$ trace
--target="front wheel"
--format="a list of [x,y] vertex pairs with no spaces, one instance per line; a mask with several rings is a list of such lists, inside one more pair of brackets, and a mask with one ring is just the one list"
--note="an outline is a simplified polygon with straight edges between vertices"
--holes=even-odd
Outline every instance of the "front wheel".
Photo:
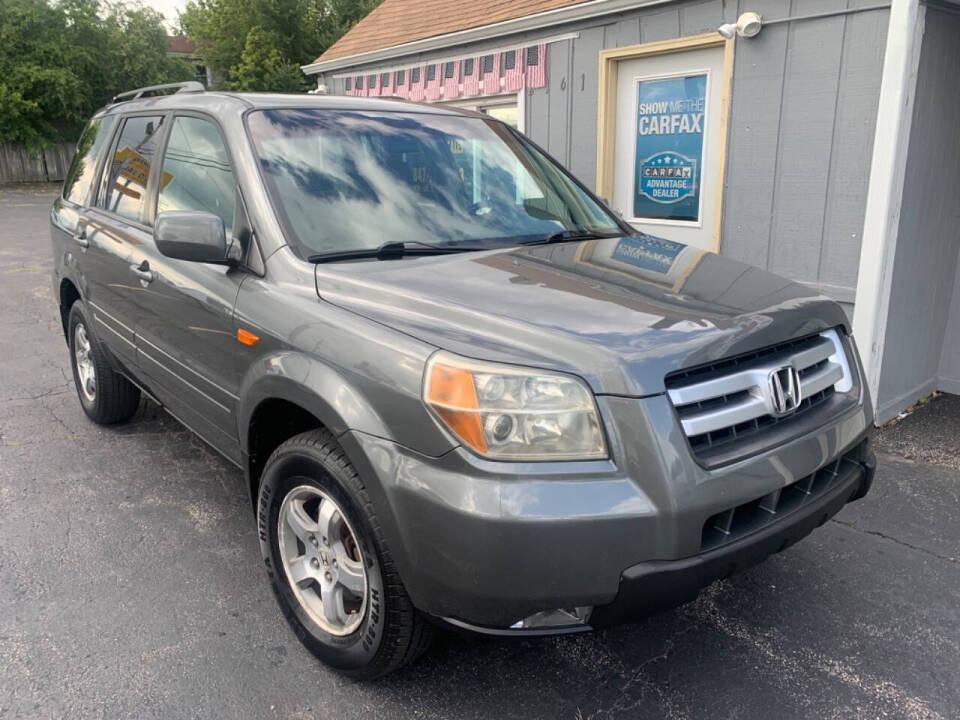
[[323,429],[297,435],[276,449],[264,468],[258,500],[258,523],[262,555],[275,595],[286,618],[305,647],[326,664],[354,678],[371,679],[390,673],[417,658],[428,646],[432,628],[412,605],[394,568],[363,483],[331,434]]

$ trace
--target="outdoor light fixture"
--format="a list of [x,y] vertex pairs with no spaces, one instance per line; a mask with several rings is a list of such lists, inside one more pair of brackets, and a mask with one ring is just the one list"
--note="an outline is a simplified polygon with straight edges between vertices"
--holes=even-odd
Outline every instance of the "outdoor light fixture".
[[741,37],[748,38],[756,36],[762,28],[763,24],[761,15],[755,12],[746,12],[741,14],[736,23],[727,23],[722,25],[718,28],[718,32],[724,37],[731,40],[735,34]]

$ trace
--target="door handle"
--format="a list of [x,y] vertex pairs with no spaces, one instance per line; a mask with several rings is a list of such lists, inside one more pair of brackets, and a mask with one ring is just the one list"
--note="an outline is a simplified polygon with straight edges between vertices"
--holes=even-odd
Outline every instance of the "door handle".
[[88,248],[90,244],[89,240],[87,237],[87,233],[85,227],[77,232],[74,236],[75,241],[84,249]]
[[133,264],[129,266],[131,270],[140,279],[141,283],[145,285],[153,281],[157,275],[156,271],[151,271],[148,261],[144,260],[140,265]]

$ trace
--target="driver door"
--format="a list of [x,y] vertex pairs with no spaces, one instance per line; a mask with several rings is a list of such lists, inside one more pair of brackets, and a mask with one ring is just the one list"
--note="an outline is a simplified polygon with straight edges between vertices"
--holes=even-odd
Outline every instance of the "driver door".
[[[236,414],[239,389],[252,349],[238,342],[233,312],[238,291],[247,274],[243,269],[169,258],[161,254],[152,239],[142,251],[152,276],[149,308],[138,316],[136,330],[138,361],[162,401],[171,412],[229,458],[240,461]],[[223,220],[229,243],[236,225],[237,187],[229,154],[219,130],[209,118],[180,113],[172,118],[157,185],[156,212],[194,210],[214,213]]]

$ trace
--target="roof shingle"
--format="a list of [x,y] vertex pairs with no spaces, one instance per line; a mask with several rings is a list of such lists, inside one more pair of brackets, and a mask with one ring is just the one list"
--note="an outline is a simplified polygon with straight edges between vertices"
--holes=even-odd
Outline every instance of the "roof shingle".
[[316,62],[332,60],[415,41],[583,3],[589,0],[476,0],[470,3],[459,0],[385,0],[321,55]]

